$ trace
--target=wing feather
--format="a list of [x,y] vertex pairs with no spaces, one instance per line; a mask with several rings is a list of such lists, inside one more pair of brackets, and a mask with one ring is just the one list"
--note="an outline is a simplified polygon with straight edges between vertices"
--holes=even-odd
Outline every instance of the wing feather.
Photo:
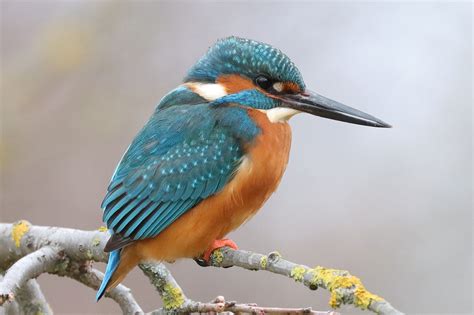
[[207,104],[199,105],[171,107],[157,111],[131,144],[118,166],[112,179],[103,202],[104,213],[103,218],[115,235],[105,249],[112,250],[123,247],[136,240],[154,237],[160,233],[180,216],[206,198],[218,192],[232,177],[243,154],[239,140],[216,120]]

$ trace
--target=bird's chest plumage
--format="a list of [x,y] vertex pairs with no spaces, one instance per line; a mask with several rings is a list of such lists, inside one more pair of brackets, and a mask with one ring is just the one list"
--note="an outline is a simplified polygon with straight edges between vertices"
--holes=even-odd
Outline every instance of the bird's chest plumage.
[[266,114],[262,111],[251,109],[248,112],[252,120],[257,124],[261,131],[259,135],[249,144],[245,148],[246,153],[234,179],[229,184],[229,191],[225,192],[229,195],[229,199],[232,204],[231,208],[225,214],[229,217],[230,230],[234,229],[251,217],[263,204],[276,189],[282,177],[288,162],[291,143],[291,130],[288,122],[281,122],[273,123],[269,121]]
[[198,248],[205,249],[216,239],[222,238],[227,234],[241,225],[253,216],[276,189],[282,177],[288,163],[291,140],[291,129],[287,122],[275,123],[270,122],[266,114],[260,110],[249,109],[248,114],[260,129],[260,133],[250,142],[243,146],[245,154],[232,180],[218,193],[204,200],[197,206],[189,212],[189,222],[193,221],[189,229],[199,240],[189,247],[194,250]]

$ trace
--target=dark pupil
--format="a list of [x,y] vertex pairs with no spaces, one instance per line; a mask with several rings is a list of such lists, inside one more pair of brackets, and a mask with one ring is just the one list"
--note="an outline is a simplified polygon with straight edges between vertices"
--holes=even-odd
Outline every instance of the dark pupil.
[[270,79],[264,76],[258,76],[255,80],[256,84],[261,88],[265,90],[267,90],[272,87],[272,83]]

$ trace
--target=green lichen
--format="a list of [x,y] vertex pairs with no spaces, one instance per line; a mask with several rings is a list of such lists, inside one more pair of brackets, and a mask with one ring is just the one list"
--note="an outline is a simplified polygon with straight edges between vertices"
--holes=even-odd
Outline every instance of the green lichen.
[[57,274],[62,275],[67,271],[70,262],[69,259],[65,258],[65,259],[58,260],[58,261],[54,266],[54,273]]
[[100,245],[101,240],[99,239],[101,238],[97,237],[93,239],[92,242],[92,246],[96,246]]
[[304,276],[306,272],[306,268],[302,266],[296,266],[291,270],[290,277],[294,279],[294,280],[298,282],[302,282],[304,278]]
[[91,250],[89,249],[88,248],[86,252],[86,256],[88,259],[92,259],[93,258],[93,254]]
[[182,306],[185,300],[184,296],[180,288],[176,287],[169,283],[168,283],[164,286],[163,291],[163,293],[162,297],[164,308],[168,310],[176,309]]
[[213,251],[211,257],[213,264],[220,265],[222,264],[224,257],[224,256],[221,250],[219,249],[217,249]]
[[384,300],[380,297],[367,291],[359,278],[351,275],[347,272],[339,270],[326,268],[319,266],[316,267],[309,272],[313,273],[313,277],[310,281],[310,285],[320,286],[328,289],[331,295],[329,305],[333,308],[339,308],[344,301],[344,289],[354,289],[353,298],[353,305],[362,309],[367,309],[372,301],[380,301]]
[[21,240],[23,237],[28,231],[30,227],[30,223],[24,220],[21,220],[13,225],[12,231],[11,235],[16,247],[20,247]]
[[262,269],[266,269],[268,262],[268,257],[266,256],[262,256],[262,258],[260,260],[260,266]]

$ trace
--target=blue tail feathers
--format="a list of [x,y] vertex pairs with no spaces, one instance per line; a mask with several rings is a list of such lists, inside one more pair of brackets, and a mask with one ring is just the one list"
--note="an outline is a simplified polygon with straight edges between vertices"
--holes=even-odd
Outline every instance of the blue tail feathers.
[[120,255],[121,249],[118,249],[111,252],[110,252],[105,274],[99,289],[98,290],[96,296],[96,301],[98,301],[102,298],[105,293],[106,288],[110,281],[119,264],[120,260]]

